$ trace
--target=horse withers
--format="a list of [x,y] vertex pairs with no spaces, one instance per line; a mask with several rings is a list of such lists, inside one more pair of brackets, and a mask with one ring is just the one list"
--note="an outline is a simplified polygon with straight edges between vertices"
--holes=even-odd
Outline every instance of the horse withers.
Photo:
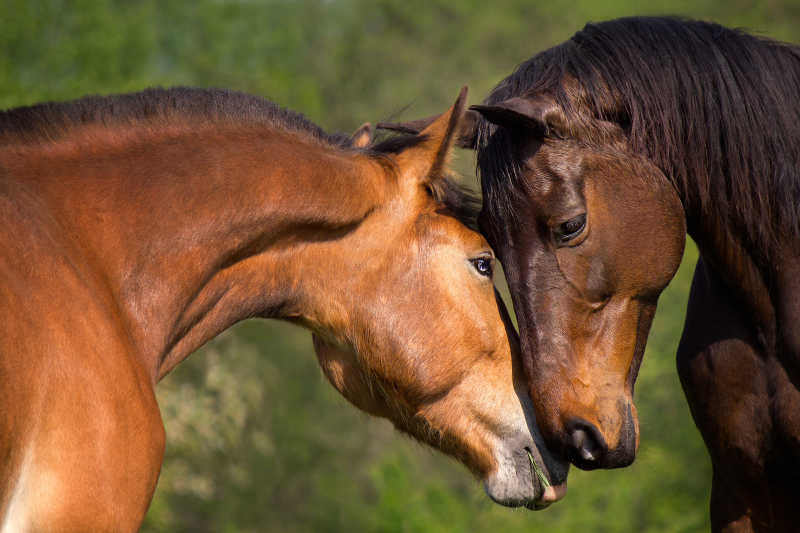
[[164,450],[165,435],[154,393],[155,383],[202,344],[237,321],[251,317],[287,319],[311,329],[322,370],[338,390],[359,408],[392,421],[399,429],[459,459],[483,481],[490,497],[505,505],[545,506],[564,495],[566,466],[542,446],[520,364],[514,334],[492,284],[492,253],[485,240],[458,220],[470,218],[469,199],[446,178],[448,154],[464,110],[465,90],[454,106],[418,136],[369,145],[367,129],[351,139],[326,134],[303,117],[255,97],[233,92],[179,88],[14,109],[0,114],[0,304],[4,314],[0,326],[0,487],[1,531],[133,531],[140,525],[155,487]]

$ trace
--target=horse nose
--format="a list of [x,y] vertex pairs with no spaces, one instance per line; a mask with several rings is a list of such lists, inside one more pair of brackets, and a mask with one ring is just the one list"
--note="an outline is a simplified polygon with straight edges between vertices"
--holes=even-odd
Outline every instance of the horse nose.
[[578,467],[582,469],[589,470],[600,468],[604,458],[608,451],[607,444],[597,428],[592,424],[583,420],[575,420],[570,423],[567,431],[569,436],[568,443],[568,449],[570,461]]

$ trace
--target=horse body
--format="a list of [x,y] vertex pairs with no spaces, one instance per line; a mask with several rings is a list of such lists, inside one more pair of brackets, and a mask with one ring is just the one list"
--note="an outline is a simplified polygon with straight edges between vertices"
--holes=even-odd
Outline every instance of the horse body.
[[[465,98],[423,136],[401,146],[361,151],[268,103],[245,96],[181,89],[13,111],[0,119],[0,244],[0,305],[6,316],[0,326],[0,425],[0,505],[3,531],[126,531],[138,528],[154,490],[163,454],[165,436],[154,394],[155,383],[200,345],[239,320],[251,317],[282,318],[312,329],[320,362],[334,385],[357,406],[393,421],[398,428],[459,458],[484,481],[490,496],[505,504],[541,506],[563,495],[563,488],[547,490],[532,478],[526,449],[543,465],[555,486],[563,481],[566,469],[537,446],[538,435],[491,283],[473,265],[492,261],[484,240],[458,221],[436,191],[443,188],[444,159]],[[477,376],[500,392],[490,398],[477,394]],[[430,327],[444,316],[450,324],[441,330]]]
[[701,252],[678,356],[679,373],[695,420],[709,448],[713,464],[712,521],[715,531],[794,531],[800,515],[792,501],[800,475],[800,327],[800,251],[800,52],[794,47],[757,38],[712,24],[668,18],[631,18],[590,25],[563,44],[535,56],[495,88],[484,105],[473,107],[483,118],[473,133],[485,197],[481,226],[505,267],[520,326],[522,350],[540,425],[548,443],[581,468],[622,467],[632,462],[638,443],[633,387],[658,296],[678,267],[687,230]]

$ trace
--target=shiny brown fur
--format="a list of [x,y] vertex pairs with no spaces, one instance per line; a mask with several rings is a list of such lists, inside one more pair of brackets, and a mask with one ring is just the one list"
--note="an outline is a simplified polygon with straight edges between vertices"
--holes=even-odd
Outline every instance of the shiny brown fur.
[[800,50],[795,46],[763,39],[710,23],[663,17],[636,17],[588,25],[571,39],[528,60],[494,89],[484,105],[472,108],[484,116],[472,135],[462,132],[460,138],[474,138],[485,198],[480,225],[505,266],[520,326],[521,346],[538,419],[547,442],[578,466],[589,469],[626,466],[633,460],[638,442],[636,411],[632,403],[633,387],[658,296],[678,267],[686,231],[694,238],[701,252],[678,356],[678,369],[693,415],[710,451],[714,470],[711,511],[714,531],[798,531],[800,508],[796,504],[800,470],[800,120]]
[[[621,136],[604,145],[577,140],[522,139],[515,151],[525,176],[526,192],[515,197],[515,207],[521,213],[536,213],[513,224],[485,229],[506,269],[521,331],[534,333],[521,336],[523,353],[542,355],[524,359],[541,427],[553,445],[579,467],[623,466],[632,462],[638,445],[638,422],[633,401],[633,387],[658,296],[674,274],[682,256],[685,229],[680,202],[662,173],[649,162],[625,149]],[[551,235],[554,228],[581,213],[588,213],[584,232],[567,242],[556,242]],[[592,447],[580,445],[590,439],[599,441]]]
[[[485,482],[489,496],[506,505],[542,506],[563,496],[566,467],[541,447],[514,342],[490,278],[476,271],[475,259],[492,260],[486,241],[457,220],[441,196],[448,154],[463,111],[465,91],[454,107],[411,141],[367,148],[369,127],[349,140],[331,137],[296,115],[248,95],[179,89],[14,110],[0,116],[0,368],[0,531],[133,531],[139,526],[155,488],[166,439],[154,393],[155,383],[206,341],[241,319],[256,317],[288,319],[313,330],[321,366],[333,384],[356,405],[457,458]],[[546,491],[532,475],[526,451],[531,451],[557,489]]]

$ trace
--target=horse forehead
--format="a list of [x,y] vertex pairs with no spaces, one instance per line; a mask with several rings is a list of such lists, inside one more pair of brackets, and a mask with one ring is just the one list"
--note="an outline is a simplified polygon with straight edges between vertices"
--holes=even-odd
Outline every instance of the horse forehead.
[[545,196],[556,190],[562,185],[581,179],[583,175],[583,164],[586,153],[575,142],[560,140],[555,140],[542,142],[534,140],[528,144],[528,148],[523,148],[521,154],[523,169],[527,170],[525,174],[525,185],[534,195]]
[[542,147],[538,153],[539,158],[548,168],[562,176],[568,176],[578,173],[581,167],[585,154],[585,150],[580,147],[576,142],[567,140],[556,140],[543,143]]
[[434,246],[450,245],[462,248],[468,253],[478,251],[484,248],[489,248],[487,241],[481,234],[468,228],[443,206],[434,204],[428,211],[420,215],[417,221],[417,227],[425,243]]

